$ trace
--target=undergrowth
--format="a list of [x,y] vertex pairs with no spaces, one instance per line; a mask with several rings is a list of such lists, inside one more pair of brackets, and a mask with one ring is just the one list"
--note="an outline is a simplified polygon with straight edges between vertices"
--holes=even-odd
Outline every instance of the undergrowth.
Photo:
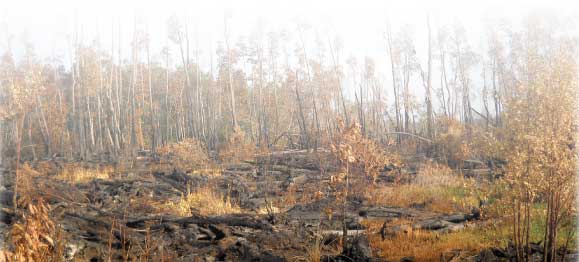
[[241,208],[232,202],[229,196],[219,193],[219,191],[211,187],[207,186],[193,190],[189,189],[187,194],[183,194],[179,200],[166,203],[165,207],[172,212],[182,216],[190,216],[195,214],[206,215],[220,215],[241,213]]

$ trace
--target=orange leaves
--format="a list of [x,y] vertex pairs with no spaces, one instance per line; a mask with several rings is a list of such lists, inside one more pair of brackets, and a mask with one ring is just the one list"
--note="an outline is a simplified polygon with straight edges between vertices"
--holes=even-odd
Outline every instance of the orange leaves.
[[361,133],[359,124],[355,123],[348,127],[344,128],[344,124],[340,120],[339,124],[342,131],[331,146],[332,151],[343,165],[351,167],[352,171],[358,170],[366,176],[375,179],[381,169],[386,165],[395,161],[395,158],[388,158],[383,150],[372,140],[364,137]]
[[59,252],[62,251],[62,243],[59,243],[59,237],[58,230],[56,225],[49,215],[50,207],[41,198],[35,203],[29,203],[26,213],[22,215],[23,221],[13,225],[11,232],[12,242],[15,248],[14,252],[17,261],[51,261],[60,257]]
[[255,147],[252,143],[247,140],[245,132],[239,127],[235,126],[233,134],[231,134],[226,144],[223,145],[219,150],[219,157],[222,161],[227,162],[235,163],[253,157],[255,151]]
[[[546,216],[544,223],[545,237],[545,247],[552,248],[556,246],[557,233],[561,227],[560,222],[569,219],[574,219],[574,205],[577,165],[576,167],[577,152],[569,147],[571,141],[577,141],[577,133],[573,124],[576,119],[575,111],[577,107],[577,86],[573,83],[576,73],[575,64],[565,68],[549,66],[537,61],[530,65],[536,73],[532,75],[532,81],[521,82],[505,99],[504,132],[504,142],[503,149],[507,162],[504,182],[507,189],[503,198],[504,204],[509,216],[513,218],[513,237],[519,252],[518,257],[523,257],[522,247],[528,244],[526,240],[533,226],[524,222],[530,219],[533,210],[543,211]],[[545,205],[537,208],[537,202]],[[562,76],[567,79],[560,82]]]
[[317,190],[314,194],[314,199],[319,201],[320,200],[324,198],[324,193],[318,190],[318,192]]
[[164,158],[168,159],[171,164],[181,169],[187,169],[201,166],[209,162],[209,157],[207,151],[202,143],[196,140],[192,139],[184,139],[183,141],[176,143],[172,143],[158,149],[158,153]]
[[464,125],[463,125],[454,119],[444,117],[438,120],[439,126],[439,134],[436,138],[433,145],[436,149],[439,158],[444,159],[451,166],[460,166],[464,160],[468,159],[471,153],[471,149],[467,142],[467,137],[468,133]]

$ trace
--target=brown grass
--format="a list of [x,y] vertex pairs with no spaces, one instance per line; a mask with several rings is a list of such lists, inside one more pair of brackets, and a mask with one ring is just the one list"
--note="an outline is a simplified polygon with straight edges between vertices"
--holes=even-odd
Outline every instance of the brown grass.
[[[380,234],[374,234],[369,237],[371,247],[379,252],[379,255],[390,260],[396,260],[408,256],[414,256],[416,261],[439,261],[441,253],[455,249],[475,252],[485,248],[498,245],[496,239],[504,238],[504,233],[502,228],[488,228],[467,228],[461,231],[443,234],[435,232],[418,230],[410,230],[406,233],[400,233],[393,237],[388,239],[382,240]],[[365,223],[370,232],[377,231],[381,224],[379,223]]]
[[164,168],[178,168],[183,170],[196,169],[204,167],[211,163],[207,150],[204,145],[204,144],[199,141],[192,139],[186,139],[177,143],[171,143],[160,148],[159,148],[157,152],[161,157],[163,164],[155,167],[160,170]]
[[14,248],[13,257],[16,259],[13,261],[63,261],[64,242],[62,238],[62,233],[56,224],[49,215],[50,206],[41,199],[38,199],[33,203],[28,204],[26,211],[22,214],[22,220],[14,224],[11,231],[11,241]]
[[253,158],[256,152],[256,148],[247,138],[245,133],[240,127],[235,127],[234,131],[229,137],[227,142],[218,148],[219,158],[223,163],[237,163],[244,160],[248,160]]
[[82,167],[75,164],[68,164],[57,174],[56,178],[59,179],[72,182],[77,183],[87,182],[94,179],[109,179],[113,176],[114,171],[112,167],[101,167],[93,169],[89,168]]
[[380,236],[376,236],[371,239],[371,246],[381,252],[380,255],[389,259],[399,259],[406,256],[414,256],[417,261],[439,261],[440,256],[443,252],[455,249],[473,251],[477,251],[489,246],[489,244],[481,242],[479,235],[469,231],[464,231],[455,233],[443,234],[445,235],[425,231],[415,230],[408,234],[399,234],[391,239],[381,240]]
[[293,258],[296,261],[317,262],[321,262],[322,250],[322,246],[320,241],[317,237],[313,244],[311,245],[306,247],[306,252],[305,256],[301,256]]
[[427,210],[435,212],[448,213],[460,211],[465,212],[470,211],[470,207],[478,205],[477,199],[471,193],[472,181],[466,179],[459,175],[453,174],[451,170],[445,166],[431,164],[427,164],[420,169],[413,184],[406,184],[384,187],[380,187],[365,191],[365,195],[371,204],[404,207],[423,206]]
[[203,215],[219,215],[241,213],[242,210],[227,197],[220,193],[212,187],[206,186],[197,189],[193,191],[189,190],[187,194],[181,196],[179,200],[175,202],[171,201],[165,204],[164,208],[172,212],[182,216],[190,216],[196,213]]

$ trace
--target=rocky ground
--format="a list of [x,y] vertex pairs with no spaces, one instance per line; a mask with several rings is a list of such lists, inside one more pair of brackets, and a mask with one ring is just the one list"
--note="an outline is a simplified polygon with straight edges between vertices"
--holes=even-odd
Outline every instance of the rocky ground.
[[[373,205],[359,197],[351,196],[345,206],[328,196],[317,196],[316,192],[327,192],[337,165],[327,152],[310,153],[303,151],[287,151],[265,155],[249,161],[221,166],[218,173],[186,170],[151,168],[157,162],[145,156],[133,163],[131,167],[109,179],[95,179],[79,182],[64,181],[56,178],[61,162],[54,160],[43,163],[46,174],[30,176],[35,191],[29,194],[41,196],[51,205],[51,216],[63,230],[66,241],[66,256],[69,261],[235,261],[307,261],[316,239],[321,239],[321,257],[323,261],[392,261],[380,257],[378,253],[370,247],[366,236],[376,234],[385,239],[400,233],[418,229],[438,232],[443,234],[478,225],[480,214],[475,207],[472,212],[447,214],[428,211],[418,205],[413,208]],[[214,188],[240,207],[242,212],[220,215],[203,215],[191,209],[191,216],[181,216],[163,209],[163,203],[176,202],[188,191],[207,186]],[[453,249],[441,254],[441,261],[509,261],[513,253],[510,249],[493,248],[474,254]],[[11,209],[12,184],[7,179],[1,191],[3,208],[1,228],[8,229],[15,219]],[[413,169],[409,167],[403,170],[384,168],[378,182],[383,185],[390,183],[403,172],[412,175]],[[348,242],[347,253],[340,254],[340,240],[344,220],[347,226]],[[379,230],[366,228],[368,222],[383,224]],[[412,222],[404,224],[395,223],[402,220]],[[411,256],[400,261],[414,261]]]

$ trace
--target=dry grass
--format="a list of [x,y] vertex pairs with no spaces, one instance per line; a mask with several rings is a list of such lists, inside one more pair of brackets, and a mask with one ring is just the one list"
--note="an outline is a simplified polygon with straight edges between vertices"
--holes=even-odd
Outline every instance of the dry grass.
[[253,158],[256,153],[256,149],[254,145],[248,140],[244,131],[240,127],[235,127],[234,131],[229,137],[227,143],[223,144],[218,150],[219,155],[219,159],[224,163],[237,163],[243,160],[248,160]]
[[73,164],[68,164],[57,174],[56,178],[59,179],[76,183],[83,182],[87,182],[94,179],[110,179],[114,171],[112,167],[101,167],[94,169],[87,168],[83,167]]
[[0,249],[0,261],[2,262],[6,262],[13,261],[14,253],[8,250]]
[[478,201],[471,192],[472,186],[472,181],[465,179],[461,176],[453,174],[448,167],[439,165],[427,164],[420,169],[413,183],[386,187],[376,188],[370,190],[366,190],[366,197],[371,204],[381,205],[407,207],[413,207],[422,206],[427,210],[435,212],[449,213],[458,211],[469,212],[471,207],[477,205]]
[[452,170],[447,166],[439,164],[432,163],[428,163],[421,166],[416,176],[414,183],[421,186],[438,186],[436,185],[445,186],[461,186],[464,182],[464,177],[455,175]]
[[11,256],[17,261],[63,261],[64,244],[61,231],[49,215],[50,206],[41,199],[39,199],[33,203],[29,203],[26,211],[22,214],[23,219],[12,226],[11,235],[11,241],[14,247],[14,252]]
[[[409,230],[405,233],[400,233],[391,238],[382,240],[380,234],[374,234],[369,237],[370,243],[373,249],[378,251],[380,256],[392,260],[396,260],[408,256],[414,256],[416,261],[439,261],[442,253],[451,250],[456,249],[475,252],[490,246],[498,246],[496,239],[504,238],[504,229],[488,228],[467,228],[464,230],[445,234],[428,231],[416,230]],[[370,231],[375,230],[381,226],[380,222],[372,224],[366,224]]]
[[305,253],[302,255],[295,256],[289,261],[300,262],[314,262],[327,261],[327,259],[322,259],[323,256],[328,255],[335,255],[340,253],[341,249],[341,244],[337,243],[332,244],[328,245],[323,244],[323,238],[322,240],[319,235],[309,243],[305,248]]
[[190,189],[186,195],[182,195],[180,199],[176,202],[169,202],[165,204],[165,208],[172,212],[182,216],[192,216],[194,213],[204,215],[219,215],[241,213],[242,210],[227,197],[210,187],[202,187],[192,191]]
[[204,168],[198,168],[191,170],[187,173],[192,176],[197,175],[206,175],[212,177],[217,177],[221,176],[222,172],[222,168],[212,163],[210,163]]
[[374,191],[369,199],[372,204],[389,206],[410,207],[423,207],[427,210],[435,212],[448,213],[461,210],[463,199],[459,197],[461,193],[458,189],[438,186],[428,187],[413,185],[400,185],[402,186],[381,188]]
[[296,257],[295,260],[298,261],[315,262],[319,262],[321,261],[322,251],[322,247],[321,242],[317,237],[313,244],[312,245],[306,247],[306,252],[305,256],[301,257]]
[[399,259],[408,256],[414,256],[417,261],[439,261],[440,257],[443,252],[455,249],[474,251],[478,251],[491,245],[480,240],[481,236],[477,233],[468,230],[455,233],[443,234],[445,235],[424,231],[416,230],[408,234],[399,234],[391,239],[381,240],[380,236],[376,236],[371,239],[371,246],[377,250],[380,250],[380,255],[389,259]]
[[21,176],[32,177],[40,176],[43,174],[40,170],[40,172],[36,169],[32,168],[29,164],[30,163],[25,163],[19,167],[19,173]]
[[296,186],[294,185],[290,185],[287,190],[287,191],[282,192],[282,196],[281,206],[287,207],[295,205],[297,201],[296,196]]
[[280,213],[280,208],[275,206],[271,203],[269,203],[269,207],[265,206],[261,207],[256,211],[258,214],[267,215],[272,214],[276,214]]
[[204,167],[209,163],[211,163],[207,150],[204,145],[204,144],[199,141],[192,139],[186,139],[177,143],[171,143],[160,148],[156,151],[164,162],[164,164],[156,168],[160,169],[165,168],[178,168],[183,170],[196,169]]

